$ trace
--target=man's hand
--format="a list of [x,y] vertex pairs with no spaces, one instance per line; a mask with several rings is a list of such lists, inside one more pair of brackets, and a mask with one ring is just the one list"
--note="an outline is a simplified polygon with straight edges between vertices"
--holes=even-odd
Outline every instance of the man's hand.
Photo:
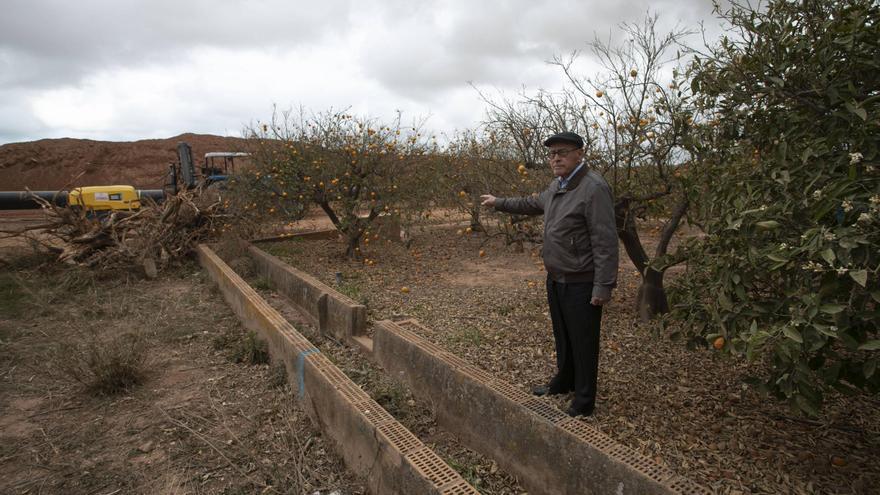
[[492,195],[487,194],[485,195],[481,195],[480,198],[482,202],[481,201],[481,206],[491,207],[495,207],[496,197]]
[[609,302],[610,298],[606,299],[598,297],[592,297],[591,304],[595,306],[601,306]]

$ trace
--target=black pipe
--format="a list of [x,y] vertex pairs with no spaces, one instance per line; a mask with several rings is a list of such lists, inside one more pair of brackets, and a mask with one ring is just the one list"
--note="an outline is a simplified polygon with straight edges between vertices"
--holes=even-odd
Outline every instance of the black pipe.
[[157,203],[160,203],[164,201],[166,195],[166,191],[162,189],[158,189],[156,190],[137,190],[138,196],[140,198],[148,197]]
[[62,207],[67,206],[68,195],[68,191],[34,191],[30,192],[24,191],[0,191],[0,210],[40,209],[40,204],[33,199],[34,195],[56,205]]
[[[0,210],[40,209],[40,204],[32,198],[34,195],[60,207],[65,207],[68,203],[68,197],[69,191],[0,191]],[[137,190],[139,198],[147,197],[160,204],[165,199],[165,191],[160,189],[158,190]]]

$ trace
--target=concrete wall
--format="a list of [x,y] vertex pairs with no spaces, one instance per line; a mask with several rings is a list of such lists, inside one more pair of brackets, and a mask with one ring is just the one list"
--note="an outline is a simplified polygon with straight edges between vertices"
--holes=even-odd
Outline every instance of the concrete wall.
[[299,400],[315,423],[330,437],[349,468],[366,479],[370,492],[376,494],[423,494],[468,495],[479,494],[476,490],[344,374],[262,298],[206,245],[200,245],[197,250],[200,262],[218,286],[225,299],[246,327],[256,332],[267,341],[274,361],[284,363],[292,386],[297,392]]
[[251,245],[248,250],[262,276],[269,280],[277,290],[289,298],[298,308],[309,316],[323,333],[345,343],[353,336],[364,335],[366,328],[366,307],[324,284],[312,276],[294,268],[275,257]]
[[407,384],[414,393],[433,402],[438,422],[468,446],[496,460],[503,469],[517,476],[531,494],[701,494],[710,493],[577,419],[571,418],[548,403],[499,379],[421,337],[410,329],[419,326],[413,319],[403,322],[378,322],[374,336],[374,359],[393,377]]

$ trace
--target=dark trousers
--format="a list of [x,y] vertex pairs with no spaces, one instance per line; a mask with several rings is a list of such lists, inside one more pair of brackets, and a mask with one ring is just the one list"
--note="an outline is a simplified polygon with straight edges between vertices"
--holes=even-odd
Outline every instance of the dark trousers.
[[592,283],[563,283],[557,282],[548,277],[547,282],[548,300],[554,335],[557,360],[557,374],[549,384],[552,391],[575,391],[575,397],[571,407],[581,410],[590,410],[594,407],[597,394],[597,383],[600,327],[602,306],[591,305]]

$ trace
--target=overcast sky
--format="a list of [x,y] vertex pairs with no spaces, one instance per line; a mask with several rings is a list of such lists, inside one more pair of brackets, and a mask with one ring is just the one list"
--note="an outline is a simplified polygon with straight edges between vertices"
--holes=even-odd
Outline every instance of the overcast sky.
[[414,0],[352,1],[234,0],[3,0],[0,21],[0,144],[57,137],[121,140],[170,137],[185,132],[240,136],[244,125],[269,118],[274,103],[283,108],[300,105],[312,110],[352,108],[358,114],[388,118],[401,109],[407,118],[428,117],[427,127],[439,133],[473,126],[482,118],[483,106],[470,83],[491,92],[558,88],[562,83],[561,71],[545,63],[555,55],[583,49],[596,34],[606,38],[622,22],[640,21],[648,11],[658,14],[661,27],[697,27],[703,19],[708,30],[718,30],[709,0],[624,0],[616,1],[536,0],[453,0],[425,2]]

